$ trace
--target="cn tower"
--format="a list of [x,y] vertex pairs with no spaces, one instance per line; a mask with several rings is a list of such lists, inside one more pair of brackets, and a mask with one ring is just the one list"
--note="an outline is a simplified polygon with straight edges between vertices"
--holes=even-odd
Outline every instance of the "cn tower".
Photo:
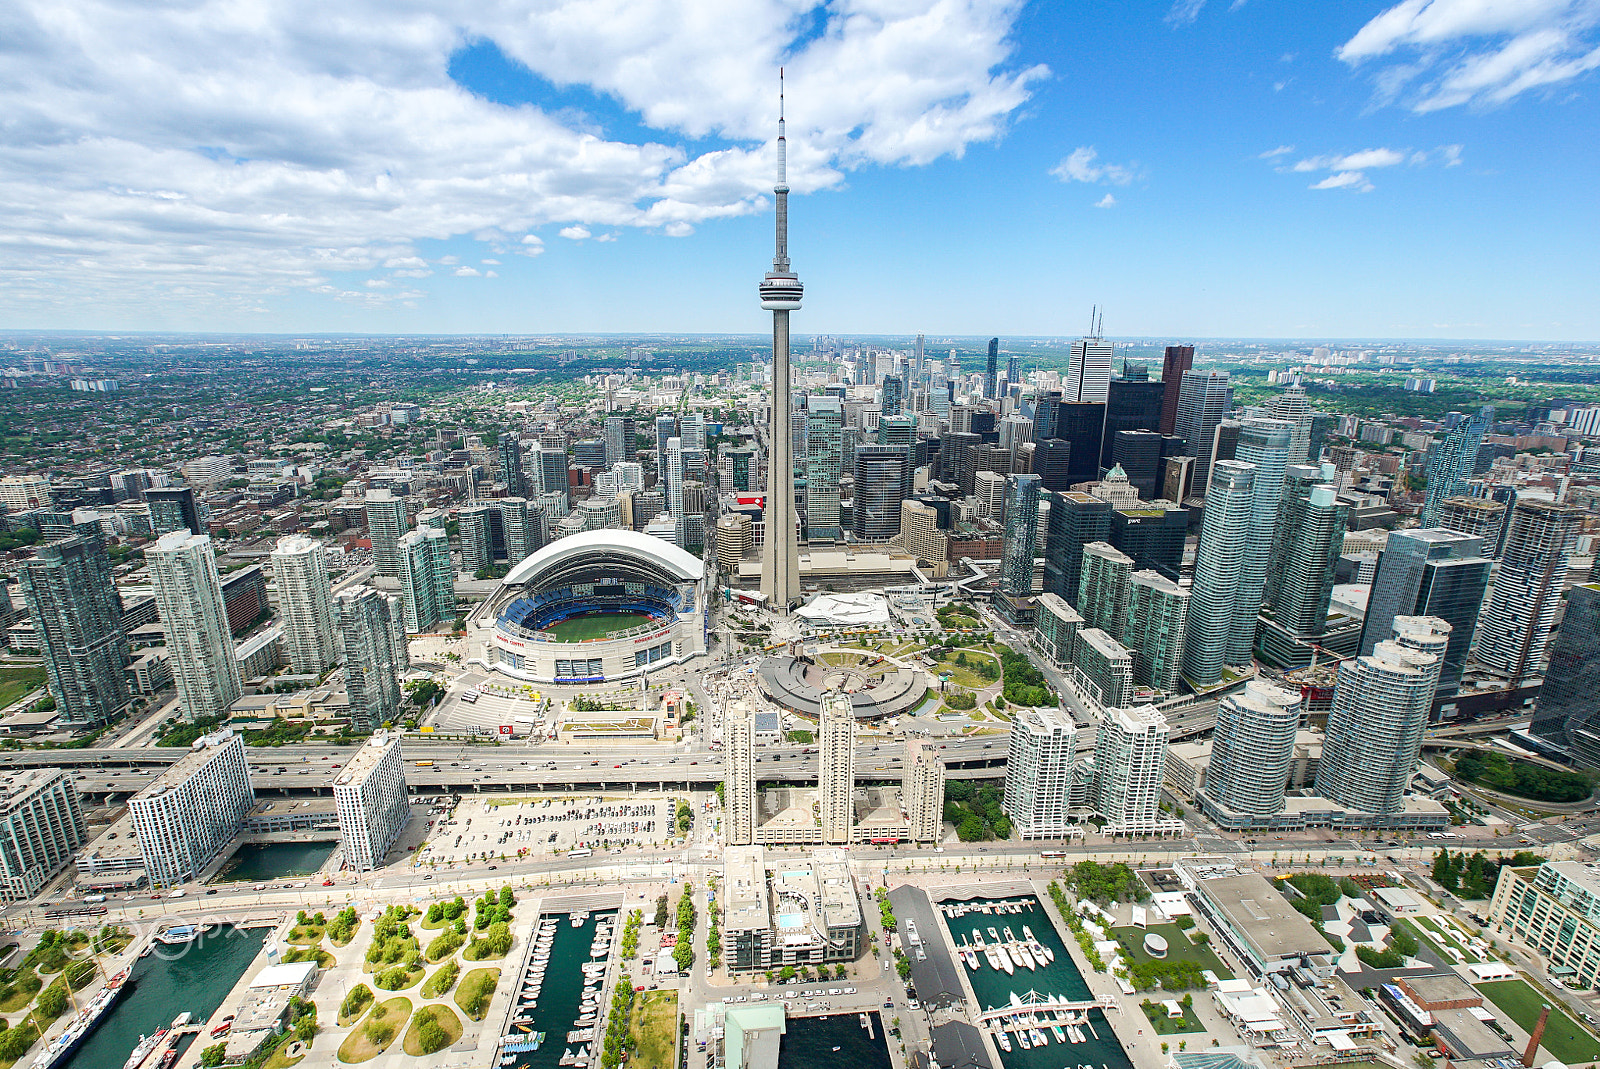
[[761,588],[771,609],[785,614],[800,594],[792,456],[789,313],[800,307],[804,288],[790,266],[787,243],[786,143],[783,110],[782,73],[780,69],[780,116],[778,120],[776,202],[776,238],[773,265],[759,285],[761,306],[773,312],[773,366],[770,441]]

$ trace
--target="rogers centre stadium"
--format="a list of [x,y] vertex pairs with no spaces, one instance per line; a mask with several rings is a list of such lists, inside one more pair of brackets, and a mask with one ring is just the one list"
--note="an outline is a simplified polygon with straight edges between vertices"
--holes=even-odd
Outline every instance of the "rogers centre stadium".
[[565,536],[511,568],[493,595],[474,611],[470,625],[476,634],[488,630],[483,653],[486,666],[517,679],[550,684],[593,684],[638,677],[705,652],[704,562],[667,541],[628,530],[603,529]]

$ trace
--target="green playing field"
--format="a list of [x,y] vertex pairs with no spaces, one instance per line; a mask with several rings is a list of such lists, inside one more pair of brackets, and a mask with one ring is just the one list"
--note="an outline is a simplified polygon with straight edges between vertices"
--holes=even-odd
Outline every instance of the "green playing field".
[[648,622],[649,618],[643,614],[627,612],[623,613],[594,613],[568,619],[552,625],[544,631],[558,641],[576,642],[603,637],[609,633],[628,629]]

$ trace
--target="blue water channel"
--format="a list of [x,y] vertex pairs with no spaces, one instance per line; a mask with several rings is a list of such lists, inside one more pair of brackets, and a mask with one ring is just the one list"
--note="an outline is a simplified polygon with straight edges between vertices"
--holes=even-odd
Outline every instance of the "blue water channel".
[[[593,913],[579,928],[572,927],[569,913],[542,914],[531,937],[537,939],[538,925],[551,916],[557,921],[550,957],[536,1005],[529,1013],[531,1023],[508,1028],[510,1032],[546,1032],[546,1038],[538,1050],[519,1053],[515,1065],[519,1069],[560,1069],[560,1060],[566,1051],[589,1046],[592,1065],[596,1064],[600,1033],[590,1040],[568,1042],[568,1032],[576,1030],[584,983],[581,966],[593,960],[590,954],[598,919],[605,917],[616,919],[616,910]],[[520,1007],[523,988],[523,976],[512,976],[513,997]],[[620,940],[620,926],[614,922],[613,935]]]

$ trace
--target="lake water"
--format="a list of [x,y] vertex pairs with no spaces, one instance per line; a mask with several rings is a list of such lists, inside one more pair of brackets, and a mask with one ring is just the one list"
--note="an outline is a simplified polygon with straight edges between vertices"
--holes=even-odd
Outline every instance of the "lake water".
[[860,1026],[858,1014],[788,1018],[779,1052],[778,1069],[837,1069],[841,1066],[849,1066],[853,1069],[890,1069],[891,1063],[882,1017],[874,1012],[870,1014],[874,1039]]
[[336,843],[329,841],[314,842],[248,843],[240,846],[224,865],[212,882],[265,882],[288,877],[301,877],[317,872],[333,852]]
[[[132,990],[125,994],[93,1033],[66,1064],[64,1069],[121,1069],[142,1036],[168,1026],[181,1011],[190,1011],[197,1022],[204,1023],[218,1008],[262,948],[270,928],[240,929],[224,925],[190,943],[172,947],[157,945],[151,953],[139,959],[131,974]],[[202,1033],[197,1039],[208,1044],[214,1041]],[[147,1066],[157,1064],[160,1052],[156,1052]]]
[[[966,973],[983,1011],[1009,1005],[1013,993],[1023,997],[1031,990],[1042,996],[1053,996],[1071,1000],[1087,1000],[1093,996],[1051,920],[1031,895],[1020,912],[987,914],[974,911],[959,919],[939,915],[958,947],[973,942],[972,929],[979,928],[986,943],[991,942],[987,929],[994,927],[1003,940],[1008,926],[1018,939],[1026,925],[1038,941],[1055,953],[1054,961],[1034,970],[1017,967],[1013,974],[991,968],[980,953],[978,970],[961,967]],[[1086,1043],[1057,1043],[1048,1028],[1043,1029],[1049,1041],[1045,1046],[1023,1050],[1013,1037],[1011,1052],[999,1051],[1005,1069],[1059,1069],[1083,1065],[1107,1069],[1131,1069],[1131,1064],[1102,1010],[1092,1009],[1088,1015],[1093,1034],[1085,1029]]]
[[[592,960],[590,953],[598,918],[617,918],[616,910],[592,914],[579,928],[572,928],[569,914],[546,914],[558,921],[548,964],[536,1007],[531,1013],[532,1023],[526,1030],[547,1032],[546,1038],[538,1050],[520,1053],[516,1069],[560,1069],[559,1061],[565,1051],[586,1044],[597,1051],[599,1039],[567,1043],[567,1032],[575,1029],[584,986],[581,965]],[[520,1003],[522,976],[510,975],[518,966],[513,964],[502,977],[501,983],[514,985],[513,996]],[[613,935],[620,942],[620,924],[613,923]],[[516,1032],[524,1029],[512,1025],[510,1031]]]

